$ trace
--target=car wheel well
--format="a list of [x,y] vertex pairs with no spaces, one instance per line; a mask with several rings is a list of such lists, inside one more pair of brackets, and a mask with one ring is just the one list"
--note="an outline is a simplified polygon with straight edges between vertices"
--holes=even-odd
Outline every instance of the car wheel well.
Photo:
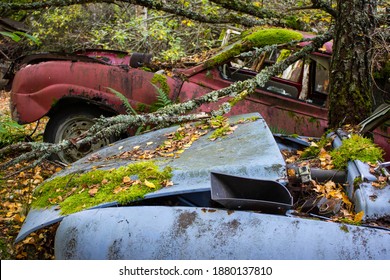
[[61,111],[69,109],[67,108],[81,107],[93,109],[99,111],[101,111],[103,115],[108,116],[113,116],[119,113],[115,111],[111,108],[102,104],[98,104],[90,101],[91,100],[85,100],[78,98],[63,98],[55,103],[47,114],[48,117],[54,116],[57,112]]

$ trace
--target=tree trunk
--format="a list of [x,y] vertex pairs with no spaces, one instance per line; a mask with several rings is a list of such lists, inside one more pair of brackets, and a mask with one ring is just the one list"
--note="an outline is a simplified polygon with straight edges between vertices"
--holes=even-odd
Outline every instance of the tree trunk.
[[374,14],[376,10],[376,0],[338,0],[337,8],[338,12],[336,22],[330,78],[330,94],[329,127],[336,128],[343,124],[357,124],[369,115],[372,109],[372,85],[371,76],[372,42],[370,37],[374,28]]

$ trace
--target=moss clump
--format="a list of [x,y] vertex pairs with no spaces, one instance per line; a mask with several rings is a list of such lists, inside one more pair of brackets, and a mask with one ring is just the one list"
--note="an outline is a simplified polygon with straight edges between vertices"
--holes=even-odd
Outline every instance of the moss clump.
[[287,43],[294,40],[299,40],[303,38],[302,34],[296,31],[286,29],[276,28],[272,28],[268,29],[261,29],[254,32],[244,37],[243,40],[244,41],[250,42],[251,47],[258,47],[258,48],[270,45],[280,44]]
[[244,51],[243,49],[244,49],[241,41],[239,42],[234,44],[224,49],[224,50],[205,62],[206,68],[214,67],[215,66],[227,61],[232,58],[238,55]]
[[314,144],[314,142],[312,145],[305,149],[301,155],[301,159],[316,157],[320,154],[321,150],[331,146],[331,143],[332,139],[325,136],[322,136],[320,140]]
[[157,86],[158,85],[162,91],[166,94],[169,94],[170,90],[170,88],[167,82],[167,77],[165,75],[159,74],[154,74],[153,78],[151,79],[151,83]]
[[256,29],[251,32],[247,32],[243,33],[242,40],[231,45],[213,57],[205,63],[206,67],[212,67],[228,60],[244,52],[252,50],[254,48],[260,48],[269,45],[273,45],[287,43],[294,40],[299,40],[303,38],[302,34],[296,31],[286,29],[278,28],[272,28],[268,29]]
[[342,141],[342,145],[337,149],[330,152],[335,168],[340,169],[346,168],[348,161],[355,160],[359,160],[363,162],[368,162],[375,163],[376,161],[383,160],[383,150],[375,144],[370,139],[360,136],[356,134],[352,134],[350,138]]
[[55,178],[44,183],[39,188],[34,194],[33,208],[43,208],[54,205],[59,205],[61,210],[61,214],[65,215],[77,212],[87,208],[107,202],[112,202],[116,201],[123,204],[143,198],[147,193],[155,191],[163,187],[168,183],[172,176],[172,171],[170,167],[166,167],[164,170],[160,171],[158,166],[153,162],[147,162],[134,163],[112,170],[95,170],[80,174],[72,174]]

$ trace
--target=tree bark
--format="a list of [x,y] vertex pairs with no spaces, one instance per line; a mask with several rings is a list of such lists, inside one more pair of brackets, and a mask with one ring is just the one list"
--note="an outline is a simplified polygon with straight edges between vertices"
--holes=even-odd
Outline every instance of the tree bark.
[[338,15],[336,20],[330,78],[329,121],[329,127],[336,128],[343,124],[349,124],[356,125],[370,114],[372,109],[372,84],[370,71],[371,67],[372,53],[372,41],[370,36],[374,30],[375,24],[374,18],[377,4],[375,0],[338,0],[337,11]]

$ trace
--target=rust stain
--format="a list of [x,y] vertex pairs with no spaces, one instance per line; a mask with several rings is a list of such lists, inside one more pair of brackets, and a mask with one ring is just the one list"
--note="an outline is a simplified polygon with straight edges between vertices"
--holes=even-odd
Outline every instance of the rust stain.
[[197,216],[197,213],[195,212],[185,212],[180,214],[177,220],[177,225],[176,232],[179,233],[184,233],[194,222]]
[[78,230],[77,228],[70,228],[67,232],[66,236],[68,237],[68,241],[67,239],[65,243],[67,245],[63,246],[65,247],[64,254],[64,258],[69,260],[70,259],[75,259],[76,255],[77,242]]

